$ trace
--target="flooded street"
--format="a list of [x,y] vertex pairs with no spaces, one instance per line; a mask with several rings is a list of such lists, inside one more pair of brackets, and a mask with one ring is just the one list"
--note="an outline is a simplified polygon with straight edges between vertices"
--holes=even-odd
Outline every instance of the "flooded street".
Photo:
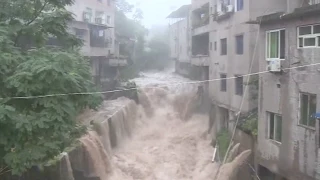
[[[207,134],[208,126],[208,116],[203,114],[195,114],[187,121],[181,119],[179,108],[174,106],[182,106],[190,99],[184,97],[193,97],[197,85],[185,84],[176,85],[163,88],[163,84],[170,84],[180,82],[188,82],[188,80],[172,73],[169,71],[163,72],[142,73],[140,78],[134,80],[141,87],[148,87],[143,90],[151,107],[139,107],[136,127],[131,138],[127,140],[114,150],[114,153],[112,158],[113,172],[110,179],[133,180],[139,179],[144,180],[186,180],[190,179],[201,180],[212,179],[217,168],[217,165],[211,162],[213,149],[210,145],[210,139]],[[152,115],[146,113],[145,108],[149,108],[149,112],[152,111]],[[187,96],[180,96],[185,93]],[[182,102],[182,104],[177,104],[177,102]],[[160,87],[158,88],[149,88],[151,87]]]

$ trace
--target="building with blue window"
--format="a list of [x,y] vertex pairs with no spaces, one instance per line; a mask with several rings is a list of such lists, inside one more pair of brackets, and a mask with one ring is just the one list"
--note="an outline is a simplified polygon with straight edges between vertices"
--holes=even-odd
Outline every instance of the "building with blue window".
[[312,180],[320,178],[320,162],[319,123],[314,116],[316,112],[319,112],[320,65],[320,0],[287,0],[282,4],[278,3],[278,10],[260,17],[247,23],[260,25],[260,29],[259,42],[260,50],[258,54],[259,66],[260,71],[268,71],[259,75],[259,109],[257,161],[261,180],[268,179]]

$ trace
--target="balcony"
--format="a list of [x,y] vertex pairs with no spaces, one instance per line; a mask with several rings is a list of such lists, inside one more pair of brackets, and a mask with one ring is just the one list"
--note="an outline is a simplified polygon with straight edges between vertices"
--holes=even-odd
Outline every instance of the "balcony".
[[92,14],[89,12],[83,12],[83,21],[86,22],[91,23],[92,21]]
[[209,24],[209,20],[210,20],[209,14],[202,14],[195,20],[193,20],[193,24],[192,25],[193,29],[203,26],[207,25]]
[[229,18],[234,12],[234,7],[233,5],[221,3],[222,4],[218,4],[218,7],[217,5],[214,15],[213,13],[213,17],[214,21],[218,21],[216,22],[222,21]]
[[208,25],[210,20],[209,9],[209,3],[207,3],[200,8],[196,9],[192,12],[192,29],[196,29],[200,27]]
[[194,36],[202,34],[209,32],[210,28],[208,24],[206,25],[200,26],[196,28],[195,27],[192,31],[192,35]]
[[195,65],[196,66],[209,66],[210,61],[210,57],[207,55],[199,55],[195,56],[192,56],[191,60],[191,64]]

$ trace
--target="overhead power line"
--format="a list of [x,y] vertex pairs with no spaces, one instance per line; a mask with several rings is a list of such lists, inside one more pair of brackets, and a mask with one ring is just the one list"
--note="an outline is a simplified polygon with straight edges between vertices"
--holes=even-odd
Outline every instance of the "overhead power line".
[[[128,91],[133,90],[137,90],[142,88],[146,88],[151,89],[161,88],[178,85],[191,84],[198,84],[206,82],[211,82],[223,80],[228,80],[235,79],[239,77],[245,77],[262,74],[269,73],[269,71],[261,71],[259,72],[246,74],[238,76],[229,77],[225,78],[221,78],[205,80],[197,81],[179,82],[169,83],[155,87],[146,86],[144,87],[131,88],[123,89],[118,89],[107,91],[87,92],[68,93],[64,93],[50,94],[44,95],[24,96],[20,96],[4,97],[0,98],[0,100],[5,99],[33,99],[51,97],[61,96],[78,95],[87,95],[102,94],[106,94],[116,92]],[[313,66],[320,65],[320,63],[315,63],[311,64],[281,69],[284,71],[287,70],[296,69],[300,68]]]

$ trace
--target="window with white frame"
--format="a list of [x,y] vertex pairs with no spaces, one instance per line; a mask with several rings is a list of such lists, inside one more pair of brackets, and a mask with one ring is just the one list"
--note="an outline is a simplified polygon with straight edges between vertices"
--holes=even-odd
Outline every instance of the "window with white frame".
[[282,117],[281,115],[270,112],[267,112],[268,124],[268,138],[272,140],[274,140],[278,142],[281,142],[282,138]]
[[319,47],[320,47],[320,24],[316,24],[318,25],[311,25],[298,27],[297,32],[298,30],[298,47],[301,48]]
[[286,47],[285,40],[285,31],[283,28],[282,30],[278,30],[268,31],[266,34],[266,56],[267,60],[284,59],[285,59],[285,45]]

